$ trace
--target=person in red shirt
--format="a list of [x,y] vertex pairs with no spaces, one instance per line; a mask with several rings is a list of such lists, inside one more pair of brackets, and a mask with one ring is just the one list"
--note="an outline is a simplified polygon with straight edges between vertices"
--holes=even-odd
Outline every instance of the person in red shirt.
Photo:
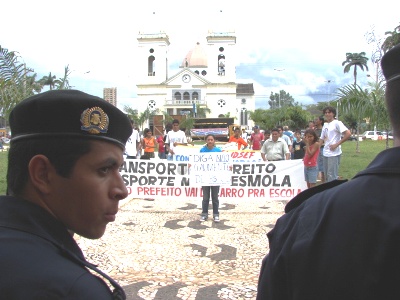
[[265,140],[264,139],[264,137],[263,133],[260,132],[260,130],[259,126],[255,125],[253,129],[254,131],[251,135],[250,140],[250,144],[253,150],[260,150],[261,148],[261,141]]
[[313,129],[307,129],[304,134],[304,140],[306,145],[305,148],[305,154],[303,159],[304,165],[304,169],[305,179],[307,183],[308,188],[315,187],[318,175],[318,171],[317,162],[320,150],[319,138],[316,133]]
[[238,150],[241,150],[243,145],[243,149],[245,149],[248,145],[248,144],[241,136],[240,128],[238,127],[236,127],[234,131],[234,135],[230,137],[229,142],[229,143],[234,142],[238,144]]
[[166,159],[165,149],[164,140],[163,136],[159,135],[157,138],[156,142],[158,143],[158,157],[161,159]]

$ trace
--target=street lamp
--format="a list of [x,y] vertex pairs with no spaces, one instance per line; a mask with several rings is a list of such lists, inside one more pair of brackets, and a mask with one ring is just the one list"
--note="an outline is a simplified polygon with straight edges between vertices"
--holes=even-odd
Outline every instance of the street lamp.
[[[279,88],[278,90],[279,94],[278,102],[278,106],[280,109],[280,98],[281,94]],[[280,72],[286,70],[284,69],[276,69],[276,68],[273,70]],[[280,77],[278,77],[279,81],[279,85],[280,87],[281,83]]]

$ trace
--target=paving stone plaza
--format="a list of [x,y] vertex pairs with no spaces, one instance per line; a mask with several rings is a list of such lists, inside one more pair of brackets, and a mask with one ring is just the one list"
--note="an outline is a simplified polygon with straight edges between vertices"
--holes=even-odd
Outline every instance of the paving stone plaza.
[[273,201],[256,199],[220,200],[220,223],[216,223],[210,218],[204,222],[200,222],[201,200],[189,201],[183,197],[174,199],[159,199],[152,201],[141,199],[129,199],[121,201],[116,221],[108,225],[106,233],[100,240],[89,240],[79,237],[75,237],[88,260],[115,279],[124,287],[129,300],[149,299],[176,300],[255,299],[258,277],[262,259],[268,251],[268,244],[266,234],[273,226],[277,218],[283,214],[286,201]]

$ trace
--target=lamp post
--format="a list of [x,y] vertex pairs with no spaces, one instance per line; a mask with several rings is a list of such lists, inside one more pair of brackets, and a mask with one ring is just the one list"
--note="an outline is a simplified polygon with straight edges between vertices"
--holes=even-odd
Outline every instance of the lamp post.
[[[280,99],[281,95],[279,88],[278,90],[279,97],[278,100],[278,105],[279,109],[281,107],[280,103]],[[284,69],[279,69],[275,68],[274,70],[280,72],[286,70]],[[279,85],[280,87],[281,83],[280,77],[278,77],[279,81]]]

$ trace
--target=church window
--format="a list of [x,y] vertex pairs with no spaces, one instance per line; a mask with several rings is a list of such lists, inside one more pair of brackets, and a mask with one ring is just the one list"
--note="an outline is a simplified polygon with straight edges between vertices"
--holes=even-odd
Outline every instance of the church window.
[[148,57],[148,76],[155,76],[155,57],[152,55]]
[[221,108],[225,106],[226,105],[226,101],[223,99],[219,99],[217,103],[217,105],[221,107]]
[[182,97],[180,92],[176,92],[174,96],[175,96],[175,100],[181,100]]
[[198,93],[197,92],[193,92],[192,95],[192,100],[198,100],[199,98]]
[[150,100],[148,103],[148,107],[150,110],[154,110],[156,106],[156,101],[154,100]]
[[183,100],[190,100],[190,94],[188,92],[184,92],[183,96]]
[[221,76],[225,76],[225,56],[222,54],[221,53],[218,57],[218,75]]

